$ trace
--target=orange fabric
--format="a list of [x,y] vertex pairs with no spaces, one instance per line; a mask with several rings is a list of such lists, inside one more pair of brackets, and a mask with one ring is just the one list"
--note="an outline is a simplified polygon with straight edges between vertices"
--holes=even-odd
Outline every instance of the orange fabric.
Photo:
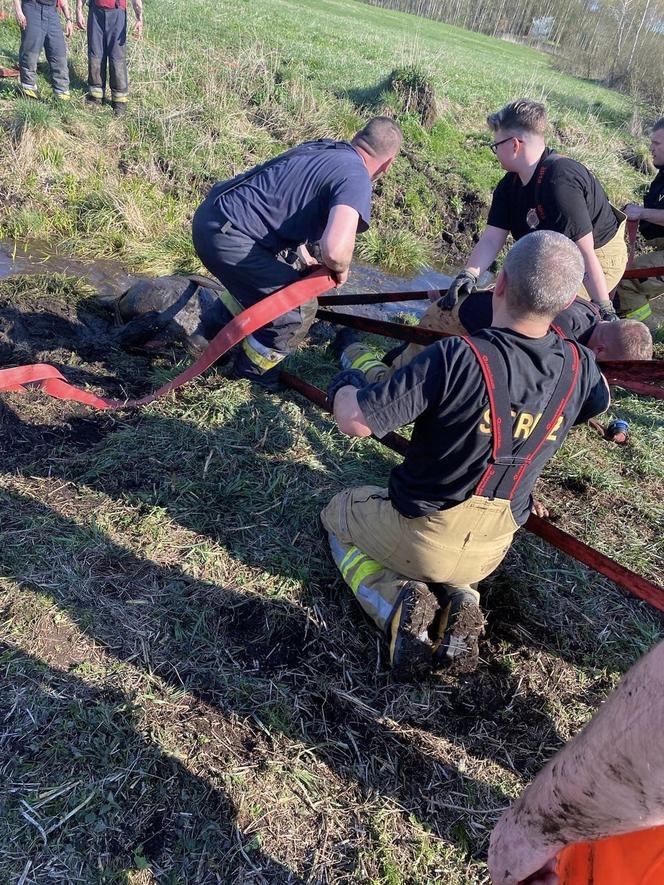
[[559,855],[557,869],[561,885],[664,885],[664,826],[657,827],[591,842],[579,843],[567,847]]

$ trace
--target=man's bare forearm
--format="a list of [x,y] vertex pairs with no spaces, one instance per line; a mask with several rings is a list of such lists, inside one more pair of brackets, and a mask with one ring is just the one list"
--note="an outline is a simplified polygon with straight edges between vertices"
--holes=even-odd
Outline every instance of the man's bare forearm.
[[605,276],[594,249],[592,234],[588,234],[577,241],[577,245],[583,256],[585,268],[583,283],[592,301],[596,303],[604,302],[610,300]]
[[664,767],[662,763],[662,745],[664,738],[664,641],[632,668],[584,731],[564,748],[542,771],[509,812],[539,838],[557,847],[579,841],[593,840],[664,823]]
[[472,251],[465,264],[465,268],[472,271],[478,276],[483,272],[488,269],[505,243],[507,238],[507,232],[497,228],[487,227]]
[[651,209],[643,208],[640,214],[640,218],[645,221],[655,224],[662,225],[664,226],[664,210]]

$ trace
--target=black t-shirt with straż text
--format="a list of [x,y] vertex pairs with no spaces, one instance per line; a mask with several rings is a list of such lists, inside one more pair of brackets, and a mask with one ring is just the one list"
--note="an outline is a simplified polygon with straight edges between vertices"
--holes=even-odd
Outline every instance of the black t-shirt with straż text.
[[[567,308],[555,317],[552,324],[565,336],[587,346],[593,331],[601,319],[597,307],[590,302],[577,297]],[[492,291],[488,290],[479,290],[469,295],[461,302],[458,315],[461,323],[466,331],[472,335],[480,330],[489,328],[493,322]]]
[[[579,162],[559,155],[546,148],[529,182],[524,186],[516,173],[507,173],[498,184],[494,192],[487,224],[510,232],[516,241],[536,229],[556,231],[575,241],[592,232],[595,249],[602,247],[614,237],[618,229],[618,222],[604,190],[593,174]],[[540,168],[546,160],[546,169],[538,186]],[[547,158],[558,156],[554,161]]]
[[[644,197],[644,207],[649,209],[664,210],[664,169],[659,171],[649,188]],[[650,240],[658,238],[664,238],[664,226],[641,220],[639,224],[639,228],[640,232],[646,240]]]
[[[487,391],[479,364],[467,343],[461,338],[451,337],[429,346],[410,363],[397,371],[385,382],[367,386],[358,393],[358,402],[368,425],[378,437],[414,421],[412,437],[402,464],[391,471],[388,494],[395,508],[406,517],[417,517],[448,508],[469,498],[474,492],[489,462],[492,444]],[[554,331],[541,338],[529,338],[508,329],[491,328],[477,333],[497,346],[505,360],[514,419],[513,434],[517,455],[519,445],[529,434],[549,400],[562,368],[563,347],[570,347]],[[537,455],[511,503],[513,515],[518,524],[524,524],[530,511],[532,488],[545,464],[559,447],[570,428],[604,411],[609,404],[609,394],[591,353],[580,346],[580,370],[577,385],[558,426]]]

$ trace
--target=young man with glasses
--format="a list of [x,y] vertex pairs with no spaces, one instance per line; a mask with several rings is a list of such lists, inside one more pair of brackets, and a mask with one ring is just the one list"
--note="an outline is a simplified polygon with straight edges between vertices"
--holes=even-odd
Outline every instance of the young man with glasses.
[[596,303],[604,320],[616,317],[609,294],[622,277],[627,260],[624,232],[625,216],[612,207],[601,185],[588,169],[576,161],[560,155],[546,146],[544,136],[548,121],[545,107],[539,103],[522,99],[511,103],[486,119],[496,138],[491,146],[506,174],[495,189],[486,227],[468,259],[466,266],[457,276],[439,305],[446,310],[452,308],[461,294],[467,294],[473,290],[481,273],[489,267],[505,243],[509,232],[516,241],[534,230],[552,230],[563,234],[574,241],[582,253],[585,267],[584,282],[580,295]]

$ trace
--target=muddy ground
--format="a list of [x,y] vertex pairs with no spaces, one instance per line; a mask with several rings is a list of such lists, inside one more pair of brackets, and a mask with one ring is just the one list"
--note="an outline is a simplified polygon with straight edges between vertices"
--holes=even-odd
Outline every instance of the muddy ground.
[[[370,442],[359,447],[330,433],[330,421],[292,393],[273,397],[211,373],[204,382],[142,412],[107,414],[30,393],[0,399],[2,462],[0,514],[4,530],[0,566],[7,678],[4,690],[11,762],[4,772],[9,797],[0,843],[5,869],[18,876],[31,863],[35,881],[94,881],[100,868],[103,881],[264,882],[484,882],[486,839],[499,810],[587,717],[622,672],[662,631],[659,615],[525,534],[483,592],[488,619],[479,672],[457,679],[444,676],[422,687],[390,683],[383,647],[342,586],[317,528],[316,512],[335,490],[358,481],[384,481],[394,457]],[[140,395],[157,386],[183,354],[176,351],[148,359],[116,348],[112,316],[89,297],[77,301],[26,286],[22,292],[0,290],[0,345],[3,365],[48,361],[74,382],[111,396]],[[570,472],[569,488],[556,500],[558,524],[579,522],[578,500],[592,514],[613,512],[617,491],[598,488],[596,477]],[[21,815],[21,800],[51,814],[42,797],[72,783],[53,816],[55,823],[89,797],[86,813],[56,831],[46,846]],[[319,345],[298,356],[298,370],[319,381],[334,367]],[[126,870],[145,871],[146,879],[112,878]]]

